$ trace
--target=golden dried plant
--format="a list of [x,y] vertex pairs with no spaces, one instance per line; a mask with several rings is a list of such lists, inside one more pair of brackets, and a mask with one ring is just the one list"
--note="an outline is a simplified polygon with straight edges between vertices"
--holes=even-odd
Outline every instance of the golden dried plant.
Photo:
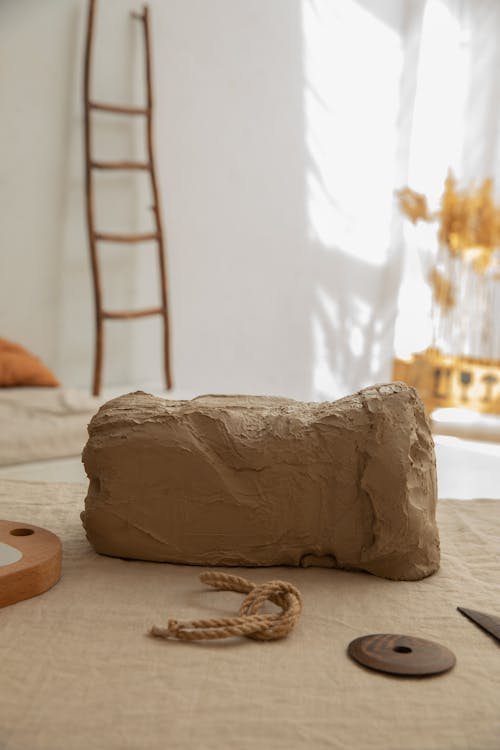
[[439,210],[433,213],[429,212],[426,197],[406,187],[396,193],[398,197],[401,211],[415,224],[419,219],[428,222],[439,220],[438,238],[440,243],[445,246],[452,257],[461,257],[464,262],[470,263],[476,272],[483,274],[494,262],[494,250],[500,247],[500,206],[495,205],[493,194],[493,181],[489,177],[477,189],[473,183],[466,190],[458,190],[453,176],[450,172],[445,181],[444,189]]
[[419,220],[423,220],[428,221],[430,217],[428,212],[427,201],[425,195],[416,192],[407,187],[405,187],[395,193],[398,197],[401,209],[414,224]]
[[429,274],[429,282],[432,288],[433,298],[436,303],[440,305],[443,309],[448,310],[452,308],[456,305],[456,298],[453,285],[448,279],[435,268],[433,268]]

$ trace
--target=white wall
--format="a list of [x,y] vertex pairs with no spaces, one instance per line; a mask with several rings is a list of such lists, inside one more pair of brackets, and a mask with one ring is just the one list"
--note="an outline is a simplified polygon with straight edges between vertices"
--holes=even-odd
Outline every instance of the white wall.
[[[311,38],[305,39],[308,7],[326,5],[296,0],[155,0],[152,5],[158,166],[167,239],[174,378],[178,392],[271,392],[303,398],[331,397],[389,375],[399,262],[389,237],[374,237],[368,252],[383,260],[374,264],[341,249],[339,237],[322,235],[311,212],[311,180],[319,173],[312,144],[316,138],[305,103],[316,82],[307,80]],[[68,384],[89,387],[93,352],[92,295],[84,213],[82,135],[82,65],[86,2],[80,0],[5,0],[0,5],[1,136],[0,183],[0,335],[19,341],[44,358]],[[120,102],[140,102],[140,27],[127,16],[132,3],[125,0],[100,1],[94,70],[95,98]],[[107,324],[105,381],[109,384],[161,382],[159,320]],[[152,246],[131,249],[108,246],[101,249],[109,307],[149,304],[157,296]],[[102,229],[147,229],[148,188],[135,177],[102,177],[98,216]],[[140,126],[109,115],[94,115],[100,155],[140,155]],[[401,31],[404,20],[398,0],[376,3],[350,1],[366,19],[374,17],[374,28]],[[398,39],[380,71],[391,70],[391,87],[398,89],[401,61]],[[393,176],[395,144],[372,144]],[[361,45],[332,75],[348,75],[348,65],[366,66]],[[368,166],[356,162],[356,144],[345,141],[361,179]],[[332,118],[331,139],[345,137]],[[397,118],[396,98],[387,112],[388,122]],[[377,85],[377,54],[370,86]],[[357,122],[356,136],[363,138],[363,123]],[[323,39],[320,54],[327,54],[329,43]],[[344,33],[357,34],[353,20]],[[327,367],[331,377],[317,376]],[[326,55],[322,70],[332,64]]]

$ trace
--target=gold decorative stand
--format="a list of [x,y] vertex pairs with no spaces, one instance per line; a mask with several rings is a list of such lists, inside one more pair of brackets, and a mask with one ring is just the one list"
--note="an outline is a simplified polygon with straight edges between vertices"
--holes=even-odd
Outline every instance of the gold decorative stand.
[[500,362],[496,360],[480,359],[463,356],[445,355],[436,349],[430,348],[422,352],[412,355],[409,360],[395,359],[393,370],[393,379],[402,381],[415,387],[423,401],[428,415],[436,408],[451,407],[462,407],[489,414],[500,414]]

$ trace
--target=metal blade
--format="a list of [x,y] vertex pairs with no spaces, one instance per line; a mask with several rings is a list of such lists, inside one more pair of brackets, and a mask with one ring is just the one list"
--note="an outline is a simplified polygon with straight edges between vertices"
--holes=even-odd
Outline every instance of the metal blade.
[[457,607],[458,611],[500,642],[500,617],[495,616],[473,610],[460,607]]

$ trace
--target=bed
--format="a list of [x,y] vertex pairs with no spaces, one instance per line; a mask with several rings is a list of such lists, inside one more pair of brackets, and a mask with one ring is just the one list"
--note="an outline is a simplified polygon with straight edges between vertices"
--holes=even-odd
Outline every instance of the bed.
[[63,388],[12,387],[0,389],[0,467],[79,455],[87,438],[87,424],[103,401],[75,389]]

